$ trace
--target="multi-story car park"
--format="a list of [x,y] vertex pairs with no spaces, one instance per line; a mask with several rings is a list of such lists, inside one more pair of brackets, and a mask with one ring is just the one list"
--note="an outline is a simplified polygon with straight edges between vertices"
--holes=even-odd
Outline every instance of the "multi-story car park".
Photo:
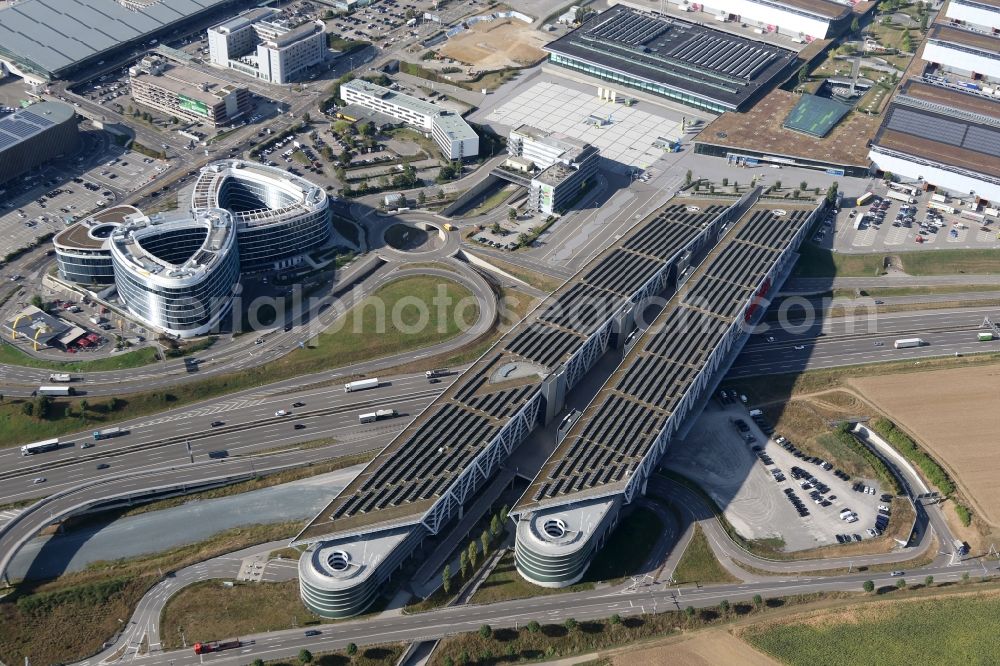
[[693,3],[671,0],[685,11],[700,11],[722,20],[745,24],[756,27],[762,32],[786,35],[800,42],[833,37],[849,25],[852,14],[851,5],[831,0],[709,0],[705,3]]
[[878,168],[911,181],[917,181],[967,197],[971,195],[993,202],[1000,201],[1000,122],[1000,102],[970,90],[964,91],[930,79],[908,81],[887,109],[883,123],[871,144],[870,158]]
[[56,157],[77,151],[80,143],[76,114],[71,106],[55,102],[42,102],[16,112],[0,119],[0,185],[21,174]]
[[282,268],[299,264],[302,254],[322,246],[330,237],[329,198],[323,189],[302,178],[290,175],[282,169],[238,160],[228,160],[213,163],[201,169],[194,186],[192,209],[196,211],[221,208],[231,212],[236,222],[241,267],[244,272]]
[[433,104],[360,79],[355,79],[340,86],[340,93],[345,102],[361,106],[397,119],[422,131],[429,132],[446,158],[454,160],[476,157],[479,151],[479,139],[474,129],[459,116]]
[[[300,559],[300,587],[304,604],[322,616],[337,617],[359,613],[371,602],[383,580],[430,534],[440,534],[473,495],[492,479],[503,462],[537,424],[554,420],[562,408],[566,395],[609,349],[622,349],[635,333],[635,315],[650,298],[663,292],[674,293],[733,223],[752,205],[760,190],[731,205],[699,200],[671,201],[612,245],[502,338],[403,431],[292,542],[312,546]],[[783,276],[810,216],[786,212],[777,223],[761,223],[763,230],[748,236],[749,222],[741,223],[738,238],[726,235],[726,247],[739,243],[741,251],[731,272],[739,282],[731,285],[720,272],[720,293],[712,293],[711,305],[739,303],[751,311],[767,277]],[[734,319],[705,314],[713,327],[711,336],[681,336],[674,344],[690,341],[691,361],[715,368],[742,333],[721,332]],[[710,379],[704,372],[676,397],[689,412]],[[638,468],[631,459],[624,465],[610,463],[598,474],[612,473],[605,481],[617,484]],[[622,416],[616,422],[644,428],[642,444],[648,444],[647,424]],[[752,287],[742,287],[751,264],[760,282]],[[784,250],[770,247],[784,238]],[[712,346],[726,344],[723,352],[713,351]]]
[[193,214],[159,214],[149,217],[142,215],[129,217],[111,233],[110,246],[118,296],[131,313],[153,328],[180,337],[189,337],[208,332],[229,310],[239,282],[239,261],[234,221],[228,210],[198,210]]
[[54,79],[64,78],[83,68],[102,65],[118,51],[152,43],[186,23],[248,4],[247,0],[155,0],[139,3],[110,0],[62,0],[55,2],[44,0],[25,0],[0,11],[0,76],[10,72],[32,83],[41,84]]
[[712,393],[712,388],[747,339],[746,326],[759,312],[758,301],[785,278],[797,256],[795,252],[818,209],[796,206],[777,209],[774,204],[757,204],[748,209],[655,319],[646,335],[637,341],[613,375],[562,440],[511,513],[517,521],[515,559],[518,572],[529,581],[545,587],[564,587],[581,579],[593,554],[616,523],[620,509],[640,497],[653,469],[666,452],[672,437],[682,431]]
[[87,285],[104,285],[114,283],[115,279],[110,240],[112,233],[130,217],[141,217],[141,211],[133,206],[120,205],[99,212],[86,219],[59,232],[53,239],[58,269],[60,277],[71,282]]
[[543,47],[550,55],[551,63],[607,81],[644,91],[694,107],[717,113],[729,110],[744,110],[775,85],[796,66],[796,57],[792,51],[667,16],[639,11],[622,5],[617,5],[592,17],[576,30]]
[[217,78],[192,67],[168,60],[161,56],[148,56],[129,69],[129,79],[132,97],[137,103],[192,122],[205,122],[215,127],[228,124],[251,109],[252,103],[248,89]]
[[327,55],[325,27],[321,21],[309,22],[293,27],[276,17],[277,12],[271,9],[259,8],[244,13],[239,16],[212,27],[207,31],[211,63],[217,66],[234,70],[261,80],[276,84],[290,83],[304,70],[323,62]]

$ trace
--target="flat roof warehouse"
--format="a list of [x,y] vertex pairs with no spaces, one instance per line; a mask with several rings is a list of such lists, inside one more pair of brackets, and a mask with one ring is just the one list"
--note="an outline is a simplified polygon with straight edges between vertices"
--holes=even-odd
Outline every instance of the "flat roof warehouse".
[[130,10],[115,0],[26,0],[0,11],[0,59],[8,62],[15,74],[32,74],[48,79],[59,78],[81,65],[126,44],[141,41],[179,23],[216,10],[246,4],[247,0],[160,0],[136,10]]
[[593,17],[576,30],[545,46],[553,63],[605,79],[716,112],[744,109],[779,81],[780,77],[796,63],[796,53],[770,44],[744,38],[671,17],[649,14],[618,5]]

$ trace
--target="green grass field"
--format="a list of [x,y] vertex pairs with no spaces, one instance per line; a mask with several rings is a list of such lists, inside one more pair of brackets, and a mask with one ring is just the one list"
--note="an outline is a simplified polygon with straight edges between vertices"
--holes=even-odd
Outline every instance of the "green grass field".
[[[438,278],[417,276],[399,279],[384,285],[361,304],[347,313],[327,332],[321,334],[308,345],[268,364],[236,374],[224,375],[173,387],[168,391],[123,395],[117,410],[110,410],[110,399],[90,398],[87,413],[82,413],[82,399],[54,400],[48,416],[44,419],[25,414],[22,407],[26,401],[6,399],[0,403],[0,447],[17,445],[70,433],[111,422],[117,422],[179,407],[194,402],[288,378],[418,349],[455,337],[461,330],[459,315],[470,326],[478,319],[480,311],[469,290],[455,282]],[[439,307],[432,300],[443,295],[450,304]],[[426,311],[426,324],[422,325],[420,310]]]
[[1000,664],[1000,641],[995,640],[1000,628],[1000,596],[962,597],[874,604],[818,616],[811,620],[751,627],[741,636],[757,648],[788,664],[837,666],[863,664],[874,666],[904,664]]
[[[931,250],[888,253],[900,260],[904,273],[917,276],[965,274],[974,275],[991,275],[1000,273],[1000,250],[978,249],[963,249],[959,250]],[[806,243],[800,249],[801,256],[795,267],[794,275],[798,277],[870,277],[880,275],[884,270],[883,263],[885,254],[846,254],[834,252]]]
[[690,542],[673,574],[674,580],[682,584],[697,582],[701,584],[708,583],[718,583],[739,582],[736,578],[723,568],[714,555],[704,533],[699,525],[695,525],[693,537]]
[[[65,372],[89,372],[123,370],[139,367],[156,362],[157,354],[155,348],[147,347],[96,360],[59,362],[34,358],[9,344],[0,344],[0,363]],[[66,358],[73,358],[68,354]]]

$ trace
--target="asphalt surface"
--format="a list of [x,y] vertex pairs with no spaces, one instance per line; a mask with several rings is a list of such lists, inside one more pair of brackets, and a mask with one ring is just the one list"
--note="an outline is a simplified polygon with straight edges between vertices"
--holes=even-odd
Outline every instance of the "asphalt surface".
[[[793,372],[850,365],[968,354],[1000,350],[1000,340],[977,342],[977,334],[985,316],[1000,318],[1000,308],[961,308],[948,310],[877,314],[871,318],[861,310],[855,318],[830,318],[799,331],[777,328],[752,336],[728,373],[727,378],[734,378]],[[897,349],[893,346],[895,339],[919,336],[926,344],[920,347]]]
[[[0,449],[0,504],[57,492],[94,478],[142,471],[170,465],[191,465],[187,445],[190,441],[195,467],[217,463],[208,458],[208,452],[227,450],[231,460],[308,441],[331,438],[336,441],[330,455],[339,456],[381,447],[454,380],[455,375],[441,378],[440,383],[430,384],[422,373],[382,378],[379,388],[346,393],[341,383],[301,390],[263,389],[230,395],[155,415],[123,422],[118,425],[129,430],[129,435],[94,442],[91,430],[72,434],[59,439],[76,444],[54,451],[22,457],[18,448]],[[358,414],[388,407],[397,410],[399,417],[368,424],[359,424]],[[110,469],[96,470],[96,464],[110,464]],[[279,409],[291,412],[285,416],[274,416]],[[34,478],[46,477],[47,482],[34,484]],[[83,442],[95,443],[92,448],[80,448]],[[224,424],[213,428],[211,423],[220,421]],[[292,407],[295,402],[305,403],[300,407]]]

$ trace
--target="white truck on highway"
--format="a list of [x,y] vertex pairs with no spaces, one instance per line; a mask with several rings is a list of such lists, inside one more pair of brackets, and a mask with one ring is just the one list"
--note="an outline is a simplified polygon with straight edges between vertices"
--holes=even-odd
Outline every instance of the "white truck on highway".
[[992,341],[994,338],[994,334],[991,332],[978,332],[978,341],[982,342],[987,341]]
[[345,392],[351,392],[376,388],[379,386],[379,378],[369,378],[371,379],[359,380],[347,383],[344,386]]
[[54,373],[49,375],[49,380],[53,382],[67,383],[72,381],[72,376],[68,373]]
[[397,416],[397,412],[393,409],[382,409],[374,412],[361,414],[359,416],[360,423],[368,423],[390,418],[394,418]]
[[921,338],[906,338],[895,340],[894,345],[896,349],[919,347],[926,344]]

